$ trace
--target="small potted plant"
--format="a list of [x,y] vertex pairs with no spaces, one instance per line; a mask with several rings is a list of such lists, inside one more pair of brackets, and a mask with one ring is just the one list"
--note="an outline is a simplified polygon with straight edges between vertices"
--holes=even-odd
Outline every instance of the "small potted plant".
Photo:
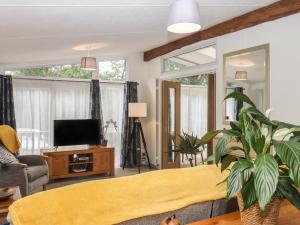
[[[179,135],[180,139],[180,144],[177,146],[176,147],[174,151],[176,153],[176,157],[180,154],[184,157],[189,161],[191,167],[194,167],[192,166],[197,165],[197,159],[196,161],[197,154],[201,153],[202,160],[203,162],[202,150],[203,152],[203,150],[199,148],[203,145],[202,144],[197,137],[192,134],[193,135],[188,135],[188,134],[183,132],[183,135]],[[193,163],[194,161],[195,163],[195,164]]]
[[[204,142],[212,141],[217,135],[222,133],[222,135],[217,143],[215,153],[213,157],[217,165],[221,164],[221,171],[228,169],[230,171],[226,181],[227,183],[227,198],[230,199],[237,196],[241,214],[242,225],[276,225],[279,213],[280,205],[282,200],[286,199],[300,210],[300,195],[299,191],[300,183],[300,138],[298,135],[300,130],[299,126],[277,121],[270,120],[268,116],[259,111],[249,97],[240,93],[230,93],[225,99],[233,98],[246,103],[250,106],[243,108],[239,114],[239,120],[234,122],[230,122],[230,128],[207,133],[201,140]],[[242,154],[235,154],[236,150],[242,152]],[[253,158],[251,152],[255,153]]]
[[107,136],[107,132],[109,127],[113,127],[116,132],[117,132],[117,122],[112,119],[110,119],[105,122],[105,126],[103,127],[104,129],[104,137],[102,141],[101,146],[107,146],[108,142]]

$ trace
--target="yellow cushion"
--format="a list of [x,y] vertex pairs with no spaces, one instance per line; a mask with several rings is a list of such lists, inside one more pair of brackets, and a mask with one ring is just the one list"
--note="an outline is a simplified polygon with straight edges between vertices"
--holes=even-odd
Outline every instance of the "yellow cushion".
[[17,135],[16,131],[11,127],[7,125],[1,125],[0,128],[0,140],[7,149],[12,153],[17,153],[20,147],[20,142]]

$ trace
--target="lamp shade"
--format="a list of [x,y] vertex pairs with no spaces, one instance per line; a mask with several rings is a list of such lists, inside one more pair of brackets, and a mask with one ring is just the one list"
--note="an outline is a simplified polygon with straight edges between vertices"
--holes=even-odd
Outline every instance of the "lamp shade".
[[237,71],[235,75],[235,80],[247,80],[248,79],[247,76],[247,71]]
[[200,16],[199,5],[197,1],[195,0],[176,0],[171,4],[170,8],[168,25],[167,29],[169,32],[176,33],[190,33],[198,31],[201,29],[200,20]]
[[129,103],[128,116],[131,117],[138,118],[143,117],[147,117],[147,103]]
[[96,58],[92,57],[82,57],[81,64],[81,68],[85,70],[96,70],[97,68]]

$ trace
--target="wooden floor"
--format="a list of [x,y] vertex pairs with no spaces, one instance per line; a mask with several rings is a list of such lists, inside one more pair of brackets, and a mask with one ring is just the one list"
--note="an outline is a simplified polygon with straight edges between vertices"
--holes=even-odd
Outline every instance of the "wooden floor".
[[[300,211],[286,201],[285,200],[282,204],[280,212],[279,220],[277,225],[300,225]],[[195,223],[189,224],[187,225],[241,225],[240,217],[240,213],[239,212],[236,212],[232,213],[221,216],[206,220],[200,221]]]

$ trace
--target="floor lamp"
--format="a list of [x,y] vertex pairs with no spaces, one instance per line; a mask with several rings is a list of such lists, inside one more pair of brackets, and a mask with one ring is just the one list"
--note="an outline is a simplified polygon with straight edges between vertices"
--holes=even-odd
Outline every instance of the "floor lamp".
[[146,143],[141,123],[139,118],[143,118],[147,117],[147,103],[129,103],[128,108],[128,117],[132,118],[134,119],[134,123],[132,131],[129,139],[127,151],[125,155],[124,154],[123,170],[125,167],[126,163],[129,158],[130,154],[131,151],[135,150],[137,154],[137,160],[138,170],[140,174],[141,160],[141,148],[138,148],[137,143],[138,138],[142,136],[142,141],[145,152],[147,158],[149,169],[151,169],[151,165],[149,157]]

